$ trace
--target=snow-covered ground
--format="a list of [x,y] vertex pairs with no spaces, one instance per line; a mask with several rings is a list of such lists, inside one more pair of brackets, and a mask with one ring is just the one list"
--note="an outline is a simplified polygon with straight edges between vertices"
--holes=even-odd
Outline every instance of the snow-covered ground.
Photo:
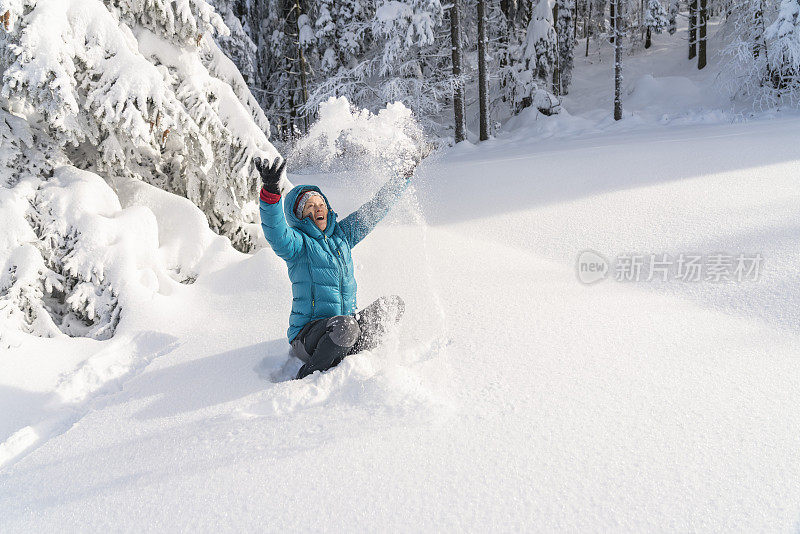
[[[121,205],[109,220],[137,215],[157,226],[157,260],[171,268],[179,257],[192,257],[192,278],[153,276],[152,262],[140,265],[140,283],[152,296],[125,310],[115,337],[107,341],[60,337],[46,340],[3,331],[0,376],[0,531],[200,530],[205,531],[359,530],[796,531],[800,526],[800,382],[798,378],[800,282],[796,277],[800,246],[799,118],[788,117],[729,123],[722,107],[686,98],[685,120],[662,120],[651,100],[630,94],[629,118],[617,125],[609,123],[611,80],[607,64],[578,67],[573,95],[607,93],[596,104],[570,108],[550,126],[529,114],[493,140],[476,146],[466,143],[428,159],[418,173],[412,193],[354,251],[361,306],[384,294],[399,293],[408,305],[401,327],[380,349],[348,358],[339,367],[298,382],[287,380],[298,366],[288,355],[285,333],[291,297],[284,264],[267,248],[247,257],[197,227],[196,211],[182,203],[180,212],[151,189],[119,190]],[[611,260],[622,255],[760,254],[764,261],[756,281],[614,281],[585,285],[576,276],[577,254],[588,249]],[[335,176],[291,176],[321,184],[339,213],[348,213],[378,188]],[[712,82],[647,71],[644,60],[627,75],[652,96],[669,87]],[[680,54],[677,35],[661,54]]]

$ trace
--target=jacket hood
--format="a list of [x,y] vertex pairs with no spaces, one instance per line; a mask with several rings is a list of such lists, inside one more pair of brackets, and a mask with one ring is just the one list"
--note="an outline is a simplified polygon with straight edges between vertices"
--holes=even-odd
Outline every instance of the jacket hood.
[[307,184],[305,185],[298,185],[293,188],[285,195],[284,202],[284,212],[287,223],[290,227],[295,228],[312,237],[322,237],[323,233],[310,218],[298,219],[294,213],[294,205],[297,199],[303,192],[311,190],[319,193],[325,201],[328,211],[326,228],[324,232],[325,236],[330,236],[333,232],[335,227],[337,215],[332,209],[330,204],[325,194],[316,186]]

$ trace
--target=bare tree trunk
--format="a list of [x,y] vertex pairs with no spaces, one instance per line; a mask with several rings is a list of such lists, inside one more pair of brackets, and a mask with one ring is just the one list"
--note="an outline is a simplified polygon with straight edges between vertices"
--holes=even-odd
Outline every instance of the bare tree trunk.
[[298,63],[295,66],[299,69],[299,73],[295,72],[294,74],[299,74],[300,80],[300,89],[302,102],[298,102],[296,98],[293,99],[292,116],[296,118],[300,118],[304,133],[308,132],[308,119],[306,115],[299,113],[299,107],[305,104],[308,100],[307,67],[306,60],[303,49],[299,36],[300,30],[298,23],[299,18],[303,13],[299,0],[294,0],[290,12],[291,26],[289,27],[297,33],[290,35],[295,39],[295,43],[297,56],[294,60]]
[[573,10],[572,14],[573,20],[573,38],[577,41],[577,29],[578,7],[578,0],[575,0],[573,4]]
[[617,121],[622,119],[621,92],[622,79],[621,60],[621,51],[622,45],[619,30],[619,0],[612,0],[612,5],[614,5],[614,17],[612,22],[615,47],[615,85],[614,108],[614,119]]
[[697,30],[697,0],[690,0],[689,3],[689,51],[688,59],[692,59],[696,56],[697,50],[696,44],[697,40],[696,30]]
[[645,49],[649,49],[651,45],[651,28],[647,26],[646,32],[645,45]]
[[[553,72],[552,81],[552,91],[555,96],[561,95],[561,91],[560,52],[558,31],[556,31],[556,59]],[[558,1],[553,3],[552,14],[555,28],[559,27],[558,23],[559,5]]]
[[640,14],[639,19],[640,37],[644,39],[645,27],[645,20],[646,0],[640,0]]
[[[306,60],[301,45],[298,48],[299,53],[300,73],[300,77],[302,97],[302,105],[305,105],[308,101],[309,94],[308,93],[308,89],[306,69]],[[303,125],[303,133],[307,133],[309,127],[307,114],[303,113],[302,119]]]
[[512,28],[516,26],[519,6],[517,0],[500,0],[500,6],[502,11],[506,18],[507,24],[510,32]]
[[453,98],[455,130],[454,135],[456,144],[466,139],[464,86],[461,79],[462,59],[462,51],[460,35],[461,31],[459,13],[458,0],[454,0],[453,6],[450,11],[451,34],[452,69],[453,77],[457,79],[457,84],[454,88]]
[[706,59],[707,41],[706,37],[707,29],[707,0],[699,0],[700,4],[699,19],[699,35],[698,58],[698,62],[697,69],[703,69],[706,65]]
[[615,37],[616,31],[614,25],[616,4],[616,0],[611,0],[609,3],[609,18],[611,23],[612,29],[612,34],[610,40],[611,44],[615,42]]
[[588,57],[589,50],[589,46],[591,17],[592,4],[591,0],[589,0],[588,7],[588,12],[586,18],[586,29],[585,27],[586,35],[586,44],[585,57]]
[[766,46],[763,39],[765,30],[763,15],[763,2],[759,2],[758,7],[753,16],[753,23],[755,28],[756,36],[753,41],[753,58],[758,58],[762,49],[766,52]]
[[488,81],[486,65],[486,50],[487,46],[485,4],[485,0],[478,0],[477,6],[478,26],[478,46],[479,80],[479,107],[480,141],[488,140],[489,136],[488,105]]

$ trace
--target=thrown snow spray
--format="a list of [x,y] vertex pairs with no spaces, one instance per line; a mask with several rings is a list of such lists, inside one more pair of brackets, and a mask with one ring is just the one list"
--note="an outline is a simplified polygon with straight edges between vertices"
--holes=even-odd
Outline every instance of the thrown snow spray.
[[422,249],[424,256],[425,277],[428,289],[434,300],[436,312],[440,322],[440,328],[443,338],[443,342],[447,342],[447,334],[448,330],[445,310],[438,290],[438,286],[435,282],[428,242],[428,232],[429,226],[421,209],[416,188],[412,182],[408,194],[411,214],[415,223],[420,230],[421,236]]
[[[316,373],[300,381],[290,380],[297,366],[291,357],[275,372],[282,382],[264,391],[261,400],[240,414],[245,417],[281,416],[332,403],[359,411],[386,412],[413,417],[446,413],[431,407],[449,407],[446,395],[435,394],[441,372],[425,373],[427,368],[449,343],[446,315],[429,250],[428,226],[418,200],[418,187],[426,174],[420,168],[388,218],[378,224],[354,255],[358,257],[354,263],[362,307],[378,296],[398,293],[406,302],[406,314],[399,328],[389,328],[382,344],[373,350],[349,356],[336,367],[323,373]],[[345,98],[336,98],[320,106],[319,119],[289,155],[293,169],[316,174],[308,180],[318,184],[328,197],[334,210],[342,217],[359,208],[383,187],[414,167],[430,150],[430,145],[410,111],[400,103],[391,104],[375,114],[353,108]],[[370,266],[368,276],[361,270],[364,263]]]

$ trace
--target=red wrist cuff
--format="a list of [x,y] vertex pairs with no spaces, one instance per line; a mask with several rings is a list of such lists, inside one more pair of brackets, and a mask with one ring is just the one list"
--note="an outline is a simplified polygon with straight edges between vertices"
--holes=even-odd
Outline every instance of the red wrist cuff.
[[262,188],[260,192],[260,200],[261,200],[269,204],[274,204],[280,201],[281,195],[279,194],[274,194],[267,191],[266,189]]

